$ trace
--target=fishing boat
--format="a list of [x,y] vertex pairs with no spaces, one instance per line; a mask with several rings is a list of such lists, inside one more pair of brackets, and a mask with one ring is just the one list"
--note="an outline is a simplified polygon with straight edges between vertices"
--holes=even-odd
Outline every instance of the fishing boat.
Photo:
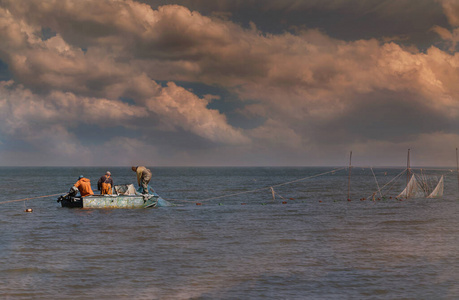
[[61,195],[56,202],[61,203],[62,207],[79,208],[123,208],[128,209],[173,206],[171,203],[161,198],[153,189],[149,188],[149,194],[142,194],[136,191],[133,184],[121,185],[114,186],[114,194],[110,195],[92,195],[84,197],[77,196],[78,188],[72,187],[68,194]]

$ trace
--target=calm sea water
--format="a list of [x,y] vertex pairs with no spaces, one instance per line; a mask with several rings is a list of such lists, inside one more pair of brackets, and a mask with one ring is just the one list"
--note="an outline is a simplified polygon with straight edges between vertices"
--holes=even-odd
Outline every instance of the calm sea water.
[[[381,188],[403,170],[399,169],[375,169],[373,175],[370,169],[354,168],[351,183],[351,201],[347,201],[348,184],[347,169],[308,178],[331,170],[331,168],[153,168],[152,184],[158,193],[178,206],[135,210],[62,209],[54,196],[0,204],[0,299],[459,299],[459,251],[458,190],[456,173],[445,170],[430,173],[446,174],[445,193],[443,199],[416,199],[401,201],[388,198],[360,201],[377,191],[377,183]],[[67,192],[80,174],[90,178],[94,187],[107,168],[4,168],[0,169],[0,202]],[[109,168],[116,184],[135,183],[134,173],[128,168]],[[387,196],[396,196],[406,182],[406,176],[400,176]],[[274,186],[277,199],[273,198],[269,186]],[[32,214],[24,212],[25,208],[33,208]]]

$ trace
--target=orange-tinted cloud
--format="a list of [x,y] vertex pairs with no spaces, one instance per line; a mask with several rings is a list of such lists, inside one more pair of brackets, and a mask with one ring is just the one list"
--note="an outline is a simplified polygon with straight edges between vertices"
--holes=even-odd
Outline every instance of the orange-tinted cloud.
[[[263,32],[254,24],[244,27],[228,19],[213,18],[179,5],[167,5],[156,8],[134,1],[32,1],[3,1],[0,10],[0,59],[8,64],[15,83],[3,84],[1,103],[11,111],[4,118],[2,131],[6,134],[26,129],[33,131],[31,120],[50,126],[61,126],[64,119],[69,126],[83,122],[102,127],[106,122],[141,131],[146,137],[153,131],[160,133],[184,131],[211,143],[228,146],[225,153],[265,151],[267,156],[276,156],[287,148],[291,156],[300,155],[305,148],[320,156],[321,148],[333,146],[342,149],[357,145],[362,149],[371,149],[371,144],[396,144],[404,148],[407,141],[415,141],[428,135],[455,138],[459,108],[457,83],[459,58],[452,47],[448,52],[433,45],[422,51],[396,43],[376,39],[341,40],[317,29],[304,28],[276,34]],[[197,82],[210,86],[218,86],[237,96],[244,104],[235,112],[247,118],[259,118],[264,121],[257,128],[243,129],[230,122],[226,113],[209,108],[210,101],[180,86],[180,82]],[[441,1],[451,26],[457,26],[457,6],[451,1]],[[433,30],[446,40],[456,43],[456,31],[437,26]],[[282,9],[290,10],[305,3],[289,0]],[[278,3],[270,1],[267,10],[280,9]],[[328,2],[334,10],[342,6],[342,1]],[[378,11],[396,10],[386,3]],[[49,29],[54,36],[43,36],[43,29]],[[221,3],[221,10],[227,9],[229,2]],[[31,108],[42,113],[35,117]],[[307,2],[311,5],[320,6],[320,2]]]

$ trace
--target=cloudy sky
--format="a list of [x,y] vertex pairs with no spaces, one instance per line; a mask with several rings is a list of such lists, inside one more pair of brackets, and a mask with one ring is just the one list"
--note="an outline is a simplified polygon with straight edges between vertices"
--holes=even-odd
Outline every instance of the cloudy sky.
[[456,52],[459,39],[459,1],[451,0],[243,0],[97,0],[0,0],[0,165],[38,166],[108,166],[144,164],[150,166],[345,166],[352,150],[354,165],[405,165],[407,148],[411,149],[412,164],[426,166],[454,166],[456,162],[455,150],[459,145],[459,56]]

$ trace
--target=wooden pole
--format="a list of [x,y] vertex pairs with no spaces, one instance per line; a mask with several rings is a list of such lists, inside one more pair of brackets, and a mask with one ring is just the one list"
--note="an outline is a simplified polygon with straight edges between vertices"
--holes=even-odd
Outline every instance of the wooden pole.
[[410,149],[408,149],[407,162],[407,187],[410,179],[411,172],[410,165]]
[[348,201],[352,200],[350,198],[350,190],[351,176],[351,172],[352,164],[351,166],[352,158],[352,150],[350,153],[349,168],[348,185]]
[[458,152],[458,148],[456,148],[456,156],[457,170],[458,176],[457,174],[458,178],[458,189],[459,187],[459,165]]

